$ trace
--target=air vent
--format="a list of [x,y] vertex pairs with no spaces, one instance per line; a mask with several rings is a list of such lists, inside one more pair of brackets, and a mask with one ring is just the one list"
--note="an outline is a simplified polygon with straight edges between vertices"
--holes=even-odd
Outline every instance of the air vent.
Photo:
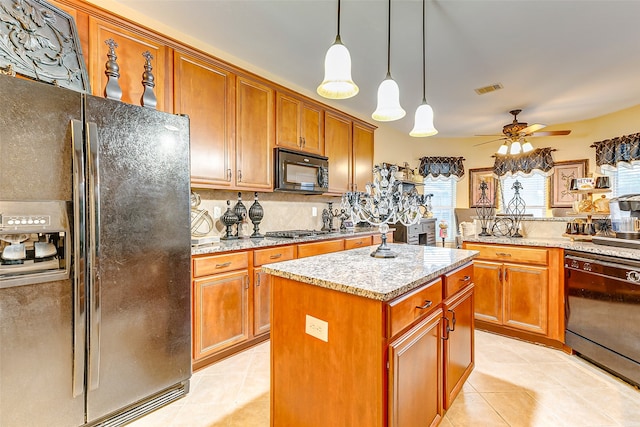
[[498,90],[503,88],[503,84],[498,83],[480,88],[475,89],[475,91],[478,95],[482,95],[491,92]]

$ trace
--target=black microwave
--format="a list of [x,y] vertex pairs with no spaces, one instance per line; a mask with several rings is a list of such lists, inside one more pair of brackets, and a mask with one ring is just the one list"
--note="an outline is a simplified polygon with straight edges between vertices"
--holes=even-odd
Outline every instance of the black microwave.
[[282,148],[276,148],[274,157],[275,159],[275,179],[274,190],[278,191],[297,192],[307,194],[321,194],[328,191],[328,158],[323,156],[315,155]]

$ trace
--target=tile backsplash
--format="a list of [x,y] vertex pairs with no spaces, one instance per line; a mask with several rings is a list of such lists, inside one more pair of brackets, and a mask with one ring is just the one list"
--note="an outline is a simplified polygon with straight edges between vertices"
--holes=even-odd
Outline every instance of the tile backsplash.
[[[322,210],[328,208],[328,202],[332,202],[334,211],[340,207],[340,197],[335,197],[319,195],[306,195],[291,193],[275,192],[271,193],[258,193],[258,200],[264,211],[264,216],[259,225],[260,233],[279,230],[306,229],[320,230],[323,226],[322,219]],[[207,235],[223,235],[226,227],[221,223],[220,218],[216,218],[216,213],[223,214],[227,208],[226,202],[228,199],[232,210],[238,199],[238,191],[191,189],[200,196],[201,202],[198,208],[206,210],[214,220],[214,230]],[[241,191],[242,202],[248,211],[254,201],[254,192]],[[253,225],[248,218],[244,228],[250,235],[253,231]],[[334,223],[335,228],[340,225],[337,218]],[[316,216],[313,216],[313,208],[316,208]]]

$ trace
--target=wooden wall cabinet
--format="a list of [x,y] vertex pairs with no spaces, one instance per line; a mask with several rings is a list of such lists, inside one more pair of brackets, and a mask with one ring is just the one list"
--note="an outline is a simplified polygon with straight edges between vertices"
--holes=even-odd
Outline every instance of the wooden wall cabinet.
[[366,183],[372,181],[373,157],[373,136],[374,128],[359,122],[354,121],[348,117],[331,111],[325,111],[325,153],[329,159],[329,193],[340,194],[349,191],[364,191]]
[[152,63],[155,82],[154,92],[157,99],[157,110],[172,113],[172,104],[165,99],[165,94],[171,97],[171,69],[169,48],[158,39],[154,38],[152,34],[132,31],[102,19],[89,16],[89,34],[88,71],[93,95],[103,97],[107,79],[105,72],[105,64],[108,59],[107,54],[109,49],[104,40],[113,39],[118,45],[116,52],[120,75],[118,82],[123,92],[121,100],[126,103],[137,105],[141,105],[141,99],[144,89],[142,83],[142,75],[144,71],[145,58],[141,55],[148,50],[153,56]]
[[190,119],[191,171],[191,184],[203,187],[216,187],[223,188],[233,186],[231,181],[235,152],[235,74],[215,62],[177,51],[174,54],[174,113],[188,115]]
[[562,250],[558,248],[548,248],[481,244],[464,242],[464,249],[479,250],[480,254],[474,261],[474,273],[476,286],[475,317],[480,328],[503,332],[522,332],[528,334],[521,336],[531,340],[548,343],[541,339],[546,338],[560,343],[564,342],[564,294],[562,274]]
[[278,91],[276,95],[276,145],[279,147],[289,148],[314,154],[324,155],[324,109],[318,104],[308,101],[289,93]]
[[238,76],[236,86],[236,129],[235,168],[232,172],[235,188],[246,190],[254,190],[269,191],[273,189],[273,157],[272,148],[274,144],[274,89],[264,83],[244,77]]

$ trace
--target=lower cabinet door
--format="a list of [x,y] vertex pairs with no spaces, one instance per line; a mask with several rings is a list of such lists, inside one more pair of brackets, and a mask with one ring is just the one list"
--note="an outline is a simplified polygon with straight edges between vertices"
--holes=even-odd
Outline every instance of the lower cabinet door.
[[474,367],[474,285],[471,284],[450,298],[444,301],[444,315],[449,319],[445,322],[446,332],[444,346],[444,408],[448,410],[455,398],[459,393]]
[[193,334],[194,360],[204,357],[249,339],[249,319],[248,290],[249,278],[247,269],[234,272],[221,274],[200,278],[194,280],[194,329]]
[[548,283],[549,271],[548,267],[529,266],[514,264],[505,264],[504,270],[503,311],[503,321],[504,325],[527,331],[539,333],[547,335],[548,330]]
[[388,406],[389,427],[404,427],[435,426],[440,422],[443,413],[442,396],[442,341],[441,336],[442,326],[442,310],[438,309],[410,330],[389,345]]
[[501,325],[503,321],[502,307],[503,279],[502,263],[495,262],[474,260],[474,281],[476,285],[475,292],[475,315],[476,319]]
[[260,335],[269,332],[270,328],[270,298],[271,276],[259,269],[254,271],[254,281],[253,316],[254,335]]

